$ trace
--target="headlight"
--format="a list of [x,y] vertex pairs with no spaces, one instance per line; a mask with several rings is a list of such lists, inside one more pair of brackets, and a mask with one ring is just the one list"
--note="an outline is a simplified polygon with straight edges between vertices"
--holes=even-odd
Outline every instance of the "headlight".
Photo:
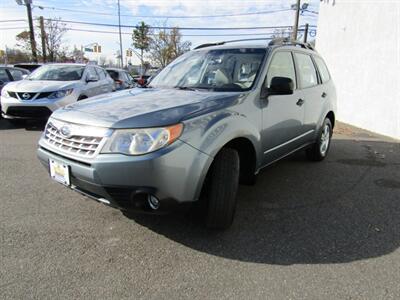
[[104,147],[101,153],[119,153],[131,155],[140,155],[152,152],[164,147],[174,142],[181,135],[183,128],[183,124],[177,124],[172,126],[160,128],[129,129],[115,130],[110,139]]
[[3,89],[2,88],[1,95],[1,96],[5,98],[9,98],[10,96],[7,90]]
[[74,89],[68,89],[66,90],[62,90],[53,92],[54,93],[50,94],[51,95],[47,97],[50,99],[56,99],[64,97],[71,94],[73,90]]

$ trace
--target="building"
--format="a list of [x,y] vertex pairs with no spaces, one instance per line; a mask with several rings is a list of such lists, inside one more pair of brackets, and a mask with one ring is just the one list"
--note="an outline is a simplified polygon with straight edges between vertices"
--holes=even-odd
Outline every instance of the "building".
[[385,135],[400,139],[400,1],[360,1],[338,0],[322,0],[320,6],[316,47],[319,53],[324,57],[336,84],[338,100],[338,108],[337,119],[359,127]]

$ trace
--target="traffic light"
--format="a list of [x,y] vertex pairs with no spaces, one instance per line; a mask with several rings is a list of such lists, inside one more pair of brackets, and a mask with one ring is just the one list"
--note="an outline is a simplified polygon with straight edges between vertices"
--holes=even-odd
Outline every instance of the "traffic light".
[[97,52],[100,53],[101,53],[101,46],[99,45],[97,45]]
[[128,57],[132,57],[132,52],[133,54],[132,49],[127,49],[126,52],[126,56]]

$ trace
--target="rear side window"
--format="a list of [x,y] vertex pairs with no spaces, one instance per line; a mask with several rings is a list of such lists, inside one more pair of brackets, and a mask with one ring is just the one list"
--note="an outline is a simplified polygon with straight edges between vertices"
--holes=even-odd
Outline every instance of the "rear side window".
[[328,69],[324,61],[319,57],[314,57],[314,59],[318,68],[323,84],[324,83],[330,80],[330,77]]
[[117,72],[113,70],[107,70],[108,74],[110,75],[112,79],[117,80],[119,79],[118,72]]
[[284,77],[292,79],[295,86],[296,86],[296,78],[294,65],[292,56],[291,52],[285,52],[279,52],[275,53],[269,66],[267,74],[266,83],[267,88],[270,88],[271,81],[273,77]]
[[297,66],[298,66],[300,83],[300,87],[303,88],[308,88],[314,86],[318,84],[317,73],[310,55],[306,54],[298,53],[296,52],[295,54]]

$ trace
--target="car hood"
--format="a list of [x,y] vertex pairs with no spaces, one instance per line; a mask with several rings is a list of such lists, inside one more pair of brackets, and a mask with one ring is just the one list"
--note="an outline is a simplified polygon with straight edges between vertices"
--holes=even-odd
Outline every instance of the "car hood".
[[174,124],[195,116],[230,106],[237,102],[244,94],[236,92],[219,92],[197,91],[170,89],[140,88],[102,95],[95,97],[69,105],[54,112],[52,116],[57,119],[74,123],[112,128],[129,128],[152,127],[164,126]]
[[38,80],[21,80],[19,81],[11,82],[7,84],[6,89],[13,92],[33,92],[31,93],[40,92],[50,92],[59,90],[63,89],[74,88],[79,81],[52,81],[44,80],[46,81]]

